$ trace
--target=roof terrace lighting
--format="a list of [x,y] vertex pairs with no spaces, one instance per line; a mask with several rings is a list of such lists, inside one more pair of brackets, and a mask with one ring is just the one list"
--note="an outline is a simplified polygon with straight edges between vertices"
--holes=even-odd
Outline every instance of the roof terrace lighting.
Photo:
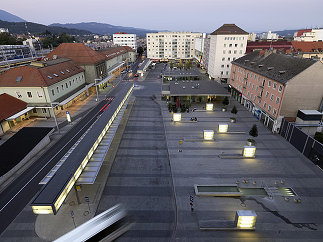
[[204,140],[214,140],[214,130],[204,130]]
[[209,111],[213,111],[213,103],[206,103],[206,110]]
[[243,157],[249,158],[253,158],[255,157],[256,147],[254,146],[244,146],[243,153]]
[[180,122],[181,120],[181,113],[173,113],[173,121],[176,122]]
[[252,210],[238,210],[236,213],[235,222],[237,223],[237,227],[238,229],[249,230],[254,230],[257,216],[256,212]]
[[219,123],[218,132],[221,133],[227,133],[228,131],[228,124],[224,123],[220,124]]

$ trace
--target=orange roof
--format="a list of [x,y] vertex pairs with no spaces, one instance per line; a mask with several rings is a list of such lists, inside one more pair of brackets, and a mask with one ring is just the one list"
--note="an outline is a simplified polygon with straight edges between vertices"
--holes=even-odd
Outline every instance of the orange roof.
[[306,42],[296,41],[292,41],[292,45],[295,51],[306,52],[310,52],[323,51],[323,42]]
[[303,33],[308,32],[312,32],[312,29],[304,29],[302,30],[298,30],[297,33],[297,37],[299,37],[303,35]]
[[0,95],[0,105],[1,109],[0,116],[0,121],[4,120],[17,113],[23,110],[27,107],[27,103],[12,96],[5,93]]
[[58,59],[59,58],[65,57],[66,58],[72,59],[75,63],[81,65],[92,64],[96,64],[105,60],[104,56],[101,55],[97,52],[82,43],[62,43],[55,49],[46,56],[47,58],[52,59],[54,55],[56,55]]
[[103,56],[104,56],[106,60],[109,60],[113,58],[122,54],[124,54],[128,52],[134,52],[135,50],[128,46],[118,46],[120,47],[111,48],[98,52]]
[[30,65],[28,66],[21,66],[10,69],[0,74],[0,87],[32,87],[49,86],[61,81],[76,74],[85,71],[79,67],[71,61],[67,59],[62,60],[55,60],[55,62],[62,61],[62,62],[42,67],[38,67]]

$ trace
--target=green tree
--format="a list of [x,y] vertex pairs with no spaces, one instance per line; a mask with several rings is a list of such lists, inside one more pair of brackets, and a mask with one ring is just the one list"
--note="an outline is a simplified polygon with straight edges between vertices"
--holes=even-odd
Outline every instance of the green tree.
[[137,53],[140,55],[142,55],[144,51],[143,47],[139,46],[137,49]]
[[192,68],[192,64],[191,60],[187,60],[185,64],[185,68],[187,69],[191,69]]
[[178,64],[178,68],[181,69],[183,68],[183,63],[181,59]]
[[170,69],[173,69],[174,67],[174,63],[172,62],[170,62]]
[[231,111],[231,113],[236,115],[238,111],[235,105],[234,105]]
[[5,32],[4,33],[0,33],[0,45],[17,45],[22,44],[22,42],[18,40],[13,36],[9,33]]
[[229,100],[227,96],[226,95],[222,102],[222,104],[226,106],[227,105],[229,104]]
[[257,137],[258,135],[258,129],[256,124],[254,124],[250,130],[249,133],[249,135],[253,137]]

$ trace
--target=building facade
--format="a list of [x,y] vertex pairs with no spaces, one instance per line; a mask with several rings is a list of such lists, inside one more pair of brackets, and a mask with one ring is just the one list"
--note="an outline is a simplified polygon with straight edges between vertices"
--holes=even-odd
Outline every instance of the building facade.
[[261,51],[256,51],[232,62],[232,69],[229,83],[231,88],[231,93],[233,97],[250,111],[268,127],[274,132],[278,132],[281,122],[283,118],[296,118],[298,110],[318,110],[322,104],[323,100],[323,63],[318,61],[269,52]]
[[294,41],[311,41],[309,42],[316,41],[323,41],[323,29],[306,29],[304,30],[298,30],[294,35]]
[[136,34],[118,33],[114,34],[113,35],[113,44],[114,44],[118,46],[128,46],[135,50],[137,50],[137,38]]
[[195,50],[194,57],[196,60],[197,61],[201,63],[202,61],[204,46],[206,37],[206,33],[203,33],[202,37],[200,38],[196,38],[195,41]]
[[220,81],[226,81],[230,76],[231,66],[231,62],[240,57],[244,55],[246,51],[247,42],[248,38],[248,33],[240,28],[234,24],[225,24],[210,34],[210,42],[207,73],[208,72],[210,78]]
[[160,32],[156,33],[146,33],[147,47],[147,57],[153,60],[170,59],[193,59],[195,51],[195,39],[203,37],[201,33],[183,32]]
[[274,33],[270,31],[269,31],[265,33],[263,33],[260,35],[260,39],[273,40],[278,40],[279,37],[277,33]]

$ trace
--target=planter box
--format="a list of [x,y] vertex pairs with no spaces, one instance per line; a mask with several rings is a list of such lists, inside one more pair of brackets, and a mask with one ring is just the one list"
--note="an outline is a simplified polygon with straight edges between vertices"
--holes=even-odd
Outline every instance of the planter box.
[[230,122],[233,123],[237,122],[236,121],[236,118],[230,118]]

